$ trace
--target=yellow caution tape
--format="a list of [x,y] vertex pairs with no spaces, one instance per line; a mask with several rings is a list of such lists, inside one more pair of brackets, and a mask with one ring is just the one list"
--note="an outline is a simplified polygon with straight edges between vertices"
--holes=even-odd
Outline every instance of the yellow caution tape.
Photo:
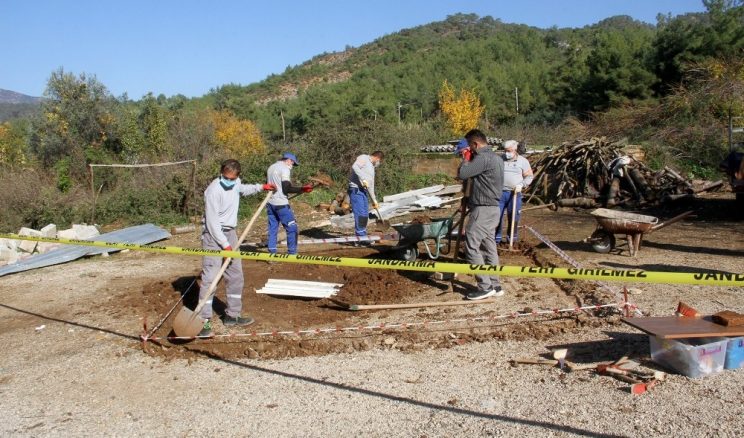
[[252,260],[364,268],[387,269],[433,272],[441,272],[476,275],[490,274],[508,276],[552,278],[580,280],[598,280],[624,282],[680,284],[722,286],[744,286],[744,273],[697,273],[675,272],[656,272],[641,270],[617,270],[601,268],[570,268],[476,265],[430,261],[405,261],[401,260],[348,258],[332,256],[273,254],[263,252],[208,250],[197,248],[188,248],[95,241],[0,234],[0,238],[122,249],[126,249],[168,254],[200,256],[216,256]]

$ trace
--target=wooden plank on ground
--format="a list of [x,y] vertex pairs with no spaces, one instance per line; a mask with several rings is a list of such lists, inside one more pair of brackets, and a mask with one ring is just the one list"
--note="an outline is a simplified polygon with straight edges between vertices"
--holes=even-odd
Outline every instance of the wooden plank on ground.
[[397,309],[408,308],[433,307],[442,306],[454,306],[495,303],[499,300],[494,299],[470,300],[457,301],[435,302],[410,303],[404,304],[388,304],[360,305],[347,303],[336,299],[330,298],[331,301],[337,305],[345,309],[354,311],[363,310]]
[[664,339],[672,339],[727,336],[744,336],[744,326],[734,327],[728,327],[716,324],[710,321],[710,316],[701,318],[669,316],[670,317],[650,317],[622,318],[623,322],[649,334],[657,336]]

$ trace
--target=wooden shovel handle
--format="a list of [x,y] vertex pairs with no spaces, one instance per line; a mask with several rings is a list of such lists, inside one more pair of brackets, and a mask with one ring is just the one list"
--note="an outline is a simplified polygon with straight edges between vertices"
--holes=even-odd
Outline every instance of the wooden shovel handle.
[[510,223],[510,232],[509,249],[512,250],[513,246],[514,232],[516,213],[517,192],[515,188],[512,194],[512,213]]
[[[212,282],[204,298],[199,302],[194,310],[194,314],[198,314],[212,295],[216,289],[218,284],[227,268],[232,258],[225,258],[223,263],[219,272]],[[250,230],[268,202],[273,193],[274,192],[269,192],[264,199],[253,215],[250,221],[239,238],[236,249],[234,250],[238,250],[245,239],[249,230]]]

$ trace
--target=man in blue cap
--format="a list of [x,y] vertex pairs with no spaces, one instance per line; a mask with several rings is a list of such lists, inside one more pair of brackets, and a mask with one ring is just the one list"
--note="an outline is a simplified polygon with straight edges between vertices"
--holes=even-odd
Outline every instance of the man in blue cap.
[[267,182],[276,186],[276,190],[267,204],[268,228],[268,251],[274,255],[277,251],[277,236],[280,224],[285,228],[287,239],[287,254],[297,254],[297,247],[298,227],[293,213],[288,201],[287,193],[312,193],[313,187],[310,183],[303,186],[293,186],[290,179],[291,169],[295,166],[300,166],[297,158],[293,153],[285,152],[280,159],[267,169]]

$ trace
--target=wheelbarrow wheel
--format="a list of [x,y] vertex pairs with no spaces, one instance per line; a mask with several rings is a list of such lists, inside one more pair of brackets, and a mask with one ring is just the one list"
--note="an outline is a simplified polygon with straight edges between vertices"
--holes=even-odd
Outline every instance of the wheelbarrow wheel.
[[398,259],[399,258],[403,260],[411,262],[417,260],[419,253],[419,249],[415,246],[411,246],[400,250]]
[[595,251],[599,253],[605,254],[610,252],[615,246],[616,241],[615,240],[614,234],[602,229],[597,229],[591,236],[592,246]]

